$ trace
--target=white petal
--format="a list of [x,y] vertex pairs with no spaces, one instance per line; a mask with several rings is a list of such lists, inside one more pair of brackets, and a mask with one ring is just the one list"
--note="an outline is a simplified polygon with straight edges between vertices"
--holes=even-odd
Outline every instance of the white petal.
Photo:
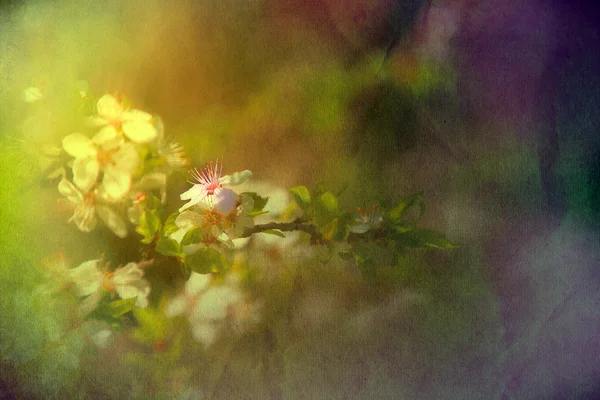
[[114,287],[119,296],[124,299],[130,298],[137,297],[136,306],[141,308],[145,308],[148,304],[147,297],[150,291],[150,287],[148,282],[143,279],[139,279],[129,283],[125,285],[121,285]]
[[76,158],[73,163],[73,182],[84,192],[88,192],[96,183],[100,167],[95,155],[90,157],[80,158]]
[[193,318],[203,318],[211,320],[220,320],[226,318],[229,305],[241,300],[241,296],[238,291],[226,286],[217,286],[209,288],[207,292],[202,297],[193,312]]
[[144,274],[143,270],[139,268],[137,263],[131,262],[121,268],[119,268],[114,272],[112,280],[115,285],[124,285],[136,280],[138,280],[142,278]]
[[120,120],[121,116],[123,112],[123,108],[116,98],[109,94],[107,94],[98,100],[97,105],[98,114],[103,117],[109,120]]
[[187,231],[188,230],[195,226],[201,226],[204,220],[202,215],[198,213],[191,211],[185,211],[178,215],[175,221],[176,226],[179,228]]
[[91,116],[86,119],[88,125],[92,127],[99,127],[108,125],[109,121],[108,122],[106,118],[99,116]]
[[63,178],[59,183],[58,188],[59,192],[64,196],[68,198],[71,202],[76,204],[83,201],[83,195],[79,189],[72,183],[66,179]]
[[167,306],[165,310],[165,315],[170,318],[183,314],[186,310],[188,302],[184,295],[179,295],[172,299]]
[[204,198],[206,195],[206,190],[203,185],[199,184],[194,184],[190,189],[180,195],[180,199],[183,200],[188,200],[193,199],[199,197]]
[[198,321],[192,325],[192,332],[195,339],[196,340],[202,343],[207,347],[211,345],[215,342],[216,338],[217,329],[211,322]]
[[69,275],[75,286],[74,291],[77,296],[87,296],[97,291],[100,287],[102,282],[103,276],[98,267],[99,260],[92,260],[81,263],[78,267],[71,270]]
[[102,184],[104,190],[109,197],[115,200],[120,199],[126,195],[129,191],[131,187],[131,177],[129,173],[125,172],[114,167],[107,167],[104,171],[104,176]]
[[92,142],[97,145],[101,145],[105,143],[113,140],[118,137],[118,133],[115,127],[111,125],[106,125],[92,138]]
[[190,199],[190,201],[180,208],[178,212],[181,212],[200,203],[206,196],[206,191],[202,185],[194,185],[192,188],[180,195],[181,200]]
[[185,289],[186,293],[191,294],[198,294],[208,286],[212,279],[212,274],[201,274],[193,272],[185,285]]
[[151,122],[143,121],[127,121],[123,122],[122,127],[123,132],[128,138],[134,142],[139,143],[145,143],[151,141],[156,138],[157,134],[157,130]]
[[211,197],[211,202],[215,210],[221,215],[228,216],[236,207],[238,199],[238,195],[233,190],[226,188],[222,188]]
[[80,231],[85,232],[91,232],[95,227],[97,222],[96,215],[96,209],[93,203],[83,201],[85,202],[78,203],[74,211],[74,213],[69,222],[74,221]]
[[223,176],[219,181],[222,184],[229,184],[227,185],[235,186],[243,183],[247,180],[253,175],[251,171],[247,170],[242,171],[234,173],[230,175]]
[[123,218],[113,210],[109,207],[105,205],[96,205],[96,211],[98,216],[111,231],[116,235],[121,238],[127,237],[127,227],[125,222]]
[[134,145],[130,143],[126,143],[128,144],[123,145],[119,151],[113,156],[113,160],[115,168],[127,173],[132,174],[138,166],[139,162],[139,157]]
[[83,157],[96,156],[97,150],[93,142],[89,138],[82,134],[77,132],[69,135],[62,139],[62,143],[63,147],[67,153],[74,157]]
[[124,111],[122,115],[122,119],[125,123],[125,121],[148,122],[152,120],[152,115],[146,112],[139,110],[137,110],[133,109],[135,110],[130,110]]

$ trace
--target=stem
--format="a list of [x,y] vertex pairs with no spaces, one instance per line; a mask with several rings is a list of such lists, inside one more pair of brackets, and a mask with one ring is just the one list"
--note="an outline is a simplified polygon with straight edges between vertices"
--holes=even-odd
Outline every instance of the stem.
[[311,236],[310,244],[320,244],[323,240],[322,235],[314,225],[306,223],[308,221],[298,218],[292,222],[282,223],[278,223],[274,222],[265,224],[257,225],[251,228],[245,230],[241,237],[245,238],[257,233],[259,233],[274,229],[282,231],[301,231],[307,233]]

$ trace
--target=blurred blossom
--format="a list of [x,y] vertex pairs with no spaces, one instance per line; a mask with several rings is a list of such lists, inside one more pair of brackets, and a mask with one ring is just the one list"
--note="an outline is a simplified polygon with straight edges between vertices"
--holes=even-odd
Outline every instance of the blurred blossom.
[[241,332],[246,326],[259,320],[258,306],[248,302],[239,286],[239,280],[235,274],[231,273],[226,276],[222,282],[216,282],[212,274],[202,274],[192,273],[182,293],[171,300],[165,311],[167,316],[172,317],[185,314],[190,322],[193,337],[207,347],[216,341],[218,333],[225,327],[228,321],[236,330]]
[[26,89],[25,89],[23,93],[23,97],[25,102],[32,103],[36,102],[42,99],[43,97],[42,91],[39,88],[35,87],[30,87]]
[[91,232],[95,227],[97,223],[96,214],[110,230],[118,236],[122,238],[127,237],[127,228],[125,222],[122,217],[107,204],[103,204],[97,201],[102,200],[104,196],[98,195],[99,191],[85,192],[81,191],[71,182],[63,177],[58,186],[59,192],[66,197],[73,209],[73,214],[68,222],[74,222],[80,231],[85,232]]
[[108,323],[104,321],[94,320],[86,320],[81,327],[81,328],[88,336],[97,347],[102,348],[107,348],[112,344],[114,340],[114,336],[113,332]]
[[143,277],[144,273],[139,267],[137,263],[132,262],[112,272],[108,271],[103,271],[100,269],[101,259],[87,261],[70,271],[70,278],[74,284],[74,292],[78,297],[87,297],[82,304],[87,312],[82,313],[92,312],[101,300],[103,295],[101,289],[110,292],[116,292],[120,298],[125,299],[136,297],[136,307],[145,308],[148,304],[147,296],[150,294],[150,285]]
[[360,234],[365,233],[370,230],[375,230],[382,226],[381,225],[383,221],[383,217],[381,212],[375,205],[365,210],[358,209],[357,223],[351,227],[351,232]]
[[139,162],[137,151],[131,143],[119,144],[114,137],[101,136],[97,134],[92,140],[80,133],[74,133],[64,138],[62,142],[64,150],[76,159],[73,163],[73,182],[84,191],[88,191],[95,185],[100,172],[103,172],[102,186],[107,195],[115,200],[121,199],[131,188],[132,175]]
[[152,141],[157,135],[157,131],[152,122],[152,115],[139,110],[127,110],[123,108],[122,104],[118,102],[116,98],[108,93],[98,100],[97,105],[98,115],[90,118],[89,121],[93,126],[102,127],[96,136],[108,139],[113,139],[117,137],[122,133],[133,142],[140,143],[144,143]]

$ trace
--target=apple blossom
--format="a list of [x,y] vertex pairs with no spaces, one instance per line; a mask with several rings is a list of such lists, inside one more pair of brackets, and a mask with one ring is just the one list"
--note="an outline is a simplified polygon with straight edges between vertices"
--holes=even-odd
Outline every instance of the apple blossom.
[[73,209],[73,214],[68,222],[74,222],[80,231],[87,232],[91,232],[95,227],[97,223],[96,215],[101,219],[108,228],[119,237],[123,238],[127,236],[127,228],[125,222],[122,217],[107,204],[99,203],[98,200],[105,198],[102,192],[95,191],[89,192],[82,191],[67,179],[63,178],[59,183],[58,188],[60,193],[66,197]]
[[236,206],[238,199],[238,195],[232,190],[228,188],[224,188],[223,185],[237,186],[245,181],[253,175],[248,169],[241,172],[237,172],[231,175],[221,176],[222,172],[222,167],[217,160],[216,164],[211,163],[202,170],[194,169],[189,171],[191,175],[197,183],[191,188],[180,196],[181,200],[191,200],[178,210],[181,212],[196,205],[203,201],[207,202],[209,205],[223,215],[228,215]]
[[140,143],[144,143],[149,142],[155,139],[157,135],[157,130],[152,121],[152,115],[139,110],[126,110],[118,100],[110,94],[106,94],[98,100],[97,105],[98,115],[90,118],[90,122],[95,126],[102,127],[97,136],[104,138],[116,138],[122,133],[133,142]]
[[62,142],[64,150],[75,158],[73,165],[73,181],[82,191],[88,191],[96,184],[99,174],[103,171],[102,185],[104,190],[109,197],[115,200],[122,198],[131,188],[131,177],[139,162],[138,154],[133,144],[129,143],[119,144],[112,140],[95,137],[91,139],[80,133],[73,133],[64,138]]

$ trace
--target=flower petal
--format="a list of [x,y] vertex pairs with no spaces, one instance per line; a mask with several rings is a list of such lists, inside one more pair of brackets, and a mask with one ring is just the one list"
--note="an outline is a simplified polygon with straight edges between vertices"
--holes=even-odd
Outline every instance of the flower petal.
[[188,302],[184,295],[179,295],[172,299],[169,303],[165,309],[165,315],[170,318],[183,314],[186,310]]
[[102,183],[103,188],[106,193],[106,195],[114,200],[120,199],[126,195],[129,191],[131,187],[131,175],[128,173],[118,169],[114,167],[107,167],[104,171],[104,175]]
[[122,128],[123,132],[128,138],[134,142],[139,143],[145,143],[151,141],[156,138],[157,134],[157,130],[151,122],[147,121],[141,121],[136,120],[132,121],[127,121],[123,122]]
[[128,144],[123,145],[119,151],[114,155],[112,160],[114,164],[115,168],[127,173],[132,174],[138,166],[139,162],[139,157],[134,145],[130,143],[126,143]]
[[92,138],[92,142],[97,145],[101,145],[105,143],[113,140],[118,137],[118,133],[115,127],[111,125],[106,125]]
[[238,199],[238,195],[233,190],[226,188],[222,188],[211,197],[210,197],[212,205],[216,211],[220,214],[224,216],[228,216],[236,207]]
[[152,118],[152,115],[146,112],[139,110],[134,110],[128,110],[123,112],[122,115],[122,120],[125,121],[150,122]]
[[107,94],[98,100],[97,105],[97,110],[99,115],[109,120],[120,120],[123,112],[123,108],[116,98],[109,94]]
[[74,157],[81,157],[96,156],[97,150],[92,141],[86,136],[80,133],[76,132],[69,135],[62,139],[62,143],[63,147],[67,153]]
[[123,267],[116,270],[113,275],[113,283],[116,285],[124,285],[128,284],[133,281],[138,280],[143,278],[144,272],[139,268],[137,263],[131,262]]
[[191,187],[188,191],[181,194],[180,197],[181,200],[191,200],[180,208],[178,212],[181,212],[200,203],[201,201],[205,199],[207,194],[206,190],[203,185],[197,184]]
[[66,179],[63,178],[59,183],[58,188],[59,192],[73,203],[77,204],[83,201],[83,195],[79,189],[72,183]]
[[74,287],[74,291],[77,296],[87,296],[97,291],[101,287],[103,276],[98,267],[99,260],[90,260],[85,262],[70,271],[69,276],[75,285]]
[[223,176],[219,181],[222,184],[227,184],[233,186],[239,185],[243,183],[247,180],[253,175],[251,171],[247,170],[242,171],[234,173],[230,175]]
[[178,215],[175,221],[176,226],[179,228],[187,231],[188,230],[195,226],[199,226],[203,225],[204,219],[202,215],[198,213],[191,211],[184,211]]
[[216,327],[212,324],[208,322],[200,321],[196,321],[192,326],[192,332],[194,339],[202,343],[207,347],[214,343],[216,339],[216,335],[217,331]]
[[109,207],[105,205],[96,205],[96,211],[98,216],[111,231],[116,235],[121,238],[127,237],[127,227],[125,222],[123,218],[117,213]]
[[198,294],[208,286],[212,279],[212,275],[208,274],[200,274],[193,271],[185,286],[185,292],[189,294]]
[[100,166],[95,156],[80,158],[76,158],[73,163],[73,182],[84,192],[88,192],[93,187],[97,180]]

